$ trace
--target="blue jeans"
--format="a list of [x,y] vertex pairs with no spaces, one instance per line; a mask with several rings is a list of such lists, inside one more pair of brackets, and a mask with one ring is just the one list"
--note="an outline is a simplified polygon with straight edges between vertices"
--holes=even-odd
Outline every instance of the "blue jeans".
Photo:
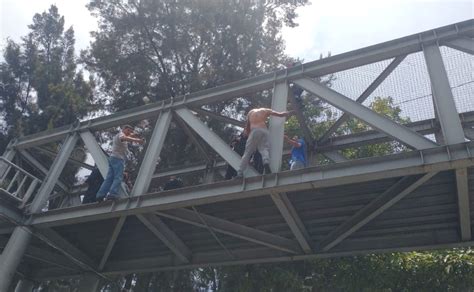
[[123,178],[124,164],[124,160],[114,157],[109,157],[109,166],[106,178],[105,179],[95,197],[99,200],[103,199],[108,193],[114,197],[118,197],[118,192]]

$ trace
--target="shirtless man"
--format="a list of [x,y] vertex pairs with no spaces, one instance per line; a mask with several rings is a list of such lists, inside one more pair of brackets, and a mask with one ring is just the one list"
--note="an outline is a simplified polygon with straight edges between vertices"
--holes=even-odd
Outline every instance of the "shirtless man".
[[264,174],[272,173],[269,166],[269,151],[270,149],[269,132],[266,125],[266,121],[271,115],[279,117],[289,117],[293,112],[277,112],[267,108],[257,108],[250,111],[247,116],[247,123],[243,133],[248,135],[245,151],[243,155],[237,175],[237,177],[242,177],[249,163],[250,158],[257,148],[261,155],[264,167]]

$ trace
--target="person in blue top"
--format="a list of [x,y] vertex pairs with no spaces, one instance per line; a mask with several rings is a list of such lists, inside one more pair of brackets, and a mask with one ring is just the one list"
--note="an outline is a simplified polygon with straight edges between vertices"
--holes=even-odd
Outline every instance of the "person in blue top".
[[307,163],[306,156],[306,147],[304,139],[300,138],[296,135],[292,138],[291,139],[286,135],[284,135],[285,141],[292,145],[291,151],[290,170],[294,170],[299,169],[306,167]]

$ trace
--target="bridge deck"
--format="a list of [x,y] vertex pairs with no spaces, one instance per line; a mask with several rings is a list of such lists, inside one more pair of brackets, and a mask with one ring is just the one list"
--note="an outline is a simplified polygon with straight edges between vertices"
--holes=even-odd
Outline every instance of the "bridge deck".
[[[230,195],[216,202],[208,203],[190,200],[184,204],[175,205],[157,204],[148,206],[145,197],[141,201],[147,207],[143,208],[126,199],[115,203],[109,202],[49,211],[31,216],[28,222],[38,228],[50,228],[87,255],[96,265],[101,261],[110,239],[121,216],[128,215],[102,271],[102,275],[119,274],[130,272],[172,269],[198,266],[277,261],[284,261],[314,257],[340,256],[371,252],[401,251],[471,245],[472,241],[465,242],[461,241],[456,188],[456,179],[453,169],[439,172],[412,192],[357,229],[351,231],[349,235],[325,252],[321,244],[330,239],[332,232],[346,222],[352,229],[358,220],[356,216],[369,207],[367,215],[384,207],[380,204],[374,204],[375,200],[386,195],[387,190],[402,180],[400,173],[386,174],[384,179],[378,179],[377,175],[358,183],[336,182],[329,183],[326,179],[314,180],[312,185],[301,181],[291,187],[296,191],[288,191],[287,195],[307,230],[311,251],[307,253],[301,249],[292,232],[268,193],[242,190],[241,196]],[[40,279],[78,275],[84,270],[36,237],[30,247],[33,251],[27,252],[23,265],[33,269],[35,278]],[[156,214],[182,241],[191,252],[188,263],[181,260],[134,215]],[[242,185],[239,180],[146,195],[150,197],[167,198],[191,196],[205,188],[211,193],[218,186]],[[471,210],[474,210],[474,167],[469,167],[468,173]],[[51,264],[34,255],[35,248],[50,252],[54,256]],[[399,170],[414,175],[402,177],[412,179],[407,186],[424,175],[409,168]],[[264,232],[264,235],[247,234],[229,222]],[[376,158],[361,159],[360,164],[375,165]],[[121,203],[128,205],[127,211],[119,212]],[[436,164],[429,164],[425,168],[437,170]],[[301,177],[314,171],[300,172]],[[472,158],[464,161],[473,166]],[[258,177],[253,180],[261,180],[266,177]],[[76,212],[85,216],[75,216]],[[271,181],[271,175],[265,179]]]

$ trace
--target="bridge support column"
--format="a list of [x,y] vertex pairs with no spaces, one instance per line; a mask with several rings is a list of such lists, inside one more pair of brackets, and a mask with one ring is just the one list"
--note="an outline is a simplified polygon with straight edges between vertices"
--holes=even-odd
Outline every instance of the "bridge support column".
[[29,243],[32,235],[26,230],[22,227],[16,227],[11,236],[6,246],[1,255],[0,260],[0,291],[7,291],[10,285],[16,270]]
[[34,283],[32,281],[25,279],[21,279],[23,280],[18,281],[17,286],[16,284],[15,292],[30,292],[32,291],[34,287]]
[[100,279],[96,276],[93,274],[86,274],[81,278],[80,282],[79,291],[82,292],[95,292],[99,291],[100,285]]

